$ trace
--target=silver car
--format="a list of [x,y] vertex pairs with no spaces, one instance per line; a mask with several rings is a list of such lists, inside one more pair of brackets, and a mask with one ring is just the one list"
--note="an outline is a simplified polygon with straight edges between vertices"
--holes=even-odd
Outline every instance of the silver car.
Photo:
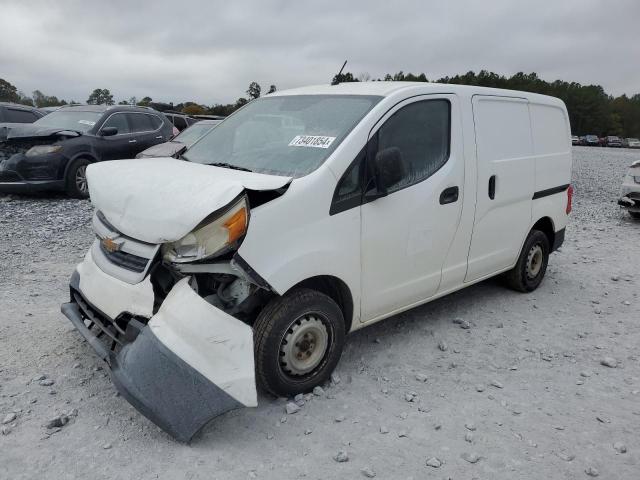
[[155,145],[137,154],[136,158],[178,157],[182,153],[199,139],[206,133],[222,121],[220,120],[201,120],[187,128],[177,135],[171,141]]
[[618,201],[618,203],[621,207],[626,208],[631,216],[636,219],[640,219],[640,160],[636,160],[629,168],[627,173],[624,178],[623,184],[621,190],[621,197]]

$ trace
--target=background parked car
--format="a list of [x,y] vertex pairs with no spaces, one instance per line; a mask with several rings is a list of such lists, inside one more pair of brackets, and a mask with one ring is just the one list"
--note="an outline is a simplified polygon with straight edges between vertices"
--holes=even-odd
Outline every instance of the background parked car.
[[621,190],[621,195],[618,201],[619,205],[627,210],[632,217],[636,219],[640,219],[640,159],[631,164],[624,178]]
[[0,102],[0,122],[7,123],[32,123],[47,114],[47,113],[31,106],[2,102]]
[[165,111],[164,114],[169,120],[180,132],[184,130],[198,121],[198,120],[190,116],[183,114],[179,112],[169,111]]
[[220,120],[203,120],[194,124],[183,131],[168,142],[162,143],[151,147],[137,154],[135,158],[143,158],[172,157],[177,158],[181,153],[187,149],[200,138],[214,127],[222,121]]
[[627,147],[628,148],[640,148],[640,140],[636,138],[625,138],[623,141],[623,146]]
[[0,136],[0,191],[12,193],[57,190],[65,191],[70,196],[82,198],[88,196],[88,191],[85,171],[88,164],[98,161],[133,158],[141,151],[170,139],[173,134],[173,126],[163,114],[147,107],[91,105],[62,107],[31,124],[10,124],[5,130],[4,138]]
[[572,143],[572,145],[577,146],[575,145],[580,145],[581,142],[579,137],[574,135],[571,137]]
[[619,137],[615,136],[607,136],[605,137],[604,138],[604,146],[611,147],[621,148],[623,146],[622,141]]
[[594,135],[586,135],[584,138],[584,145],[589,146],[600,146],[600,140],[598,136]]

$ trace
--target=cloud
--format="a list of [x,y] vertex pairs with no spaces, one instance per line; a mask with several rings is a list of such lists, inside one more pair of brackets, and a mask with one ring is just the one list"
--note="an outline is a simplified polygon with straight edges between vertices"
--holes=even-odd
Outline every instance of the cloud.
[[348,70],[356,74],[367,72],[374,78],[398,71],[424,72],[430,79],[483,68],[506,74],[535,71],[546,80],[560,79],[603,85],[610,94],[638,93],[637,60],[640,56],[640,3],[635,0],[602,1],[592,0],[545,0],[518,2],[512,0],[431,2],[420,0],[399,0],[388,2],[330,0],[315,2],[273,0],[224,2],[214,1],[95,2],[74,0],[51,2],[4,0],[0,6],[0,74],[27,94],[36,89],[61,98],[84,101],[94,88],[109,88],[117,100],[148,95],[156,100],[177,102],[191,100],[207,104],[232,101],[244,95],[249,82],[256,80],[265,88],[275,83],[280,89],[330,81],[345,59],[349,59]]

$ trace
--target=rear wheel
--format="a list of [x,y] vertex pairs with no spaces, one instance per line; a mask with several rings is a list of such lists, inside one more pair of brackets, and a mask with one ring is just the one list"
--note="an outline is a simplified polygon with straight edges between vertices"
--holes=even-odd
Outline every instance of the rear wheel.
[[542,232],[538,230],[532,230],[529,234],[525,242],[517,262],[514,268],[505,274],[505,278],[508,285],[515,290],[522,292],[530,292],[534,290],[539,286],[543,279],[547,268],[550,249],[549,241],[546,235]]
[[86,159],[82,158],[81,159],[77,159],[68,167],[65,182],[65,189],[68,196],[76,198],[88,198],[89,194],[86,173],[86,169],[90,162]]
[[262,387],[276,395],[288,396],[306,392],[327,381],[340,359],[345,339],[345,329],[343,315],[338,305],[328,296],[310,289],[297,289],[285,295],[274,299],[260,313],[254,325],[254,349],[256,368],[256,376]]

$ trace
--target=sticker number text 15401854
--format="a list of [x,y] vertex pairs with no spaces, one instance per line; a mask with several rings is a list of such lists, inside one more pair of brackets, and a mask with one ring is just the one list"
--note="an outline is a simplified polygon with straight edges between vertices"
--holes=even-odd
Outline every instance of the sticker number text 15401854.
[[301,135],[297,135],[289,144],[289,146],[303,147],[324,148],[329,148],[331,144],[332,144],[336,137],[323,136]]

